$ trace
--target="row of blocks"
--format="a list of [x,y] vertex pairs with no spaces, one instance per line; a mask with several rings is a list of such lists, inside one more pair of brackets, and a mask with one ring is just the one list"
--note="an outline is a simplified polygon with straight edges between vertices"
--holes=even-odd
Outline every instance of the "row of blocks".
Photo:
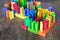
[[[5,4],[3,9],[4,15],[5,16],[10,19],[14,19],[12,18],[16,17],[20,18],[24,20],[24,24],[21,25],[22,29],[27,30],[35,34],[38,34],[43,36],[44,38],[46,34],[47,32],[48,34],[48,32],[55,22],[56,18],[56,16],[54,12],[53,13],[53,8],[52,7],[48,7],[48,9],[43,9],[40,2],[34,0],[33,3],[32,0],[30,0],[32,2],[29,3],[28,4],[27,0],[12,0],[12,2],[7,2],[9,3]],[[24,6],[24,4],[25,4],[25,5]]]

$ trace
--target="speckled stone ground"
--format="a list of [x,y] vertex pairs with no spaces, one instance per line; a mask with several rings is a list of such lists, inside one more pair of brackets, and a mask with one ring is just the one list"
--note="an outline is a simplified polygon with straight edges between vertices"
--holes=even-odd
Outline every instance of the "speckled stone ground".
[[46,7],[52,6],[53,7],[55,12],[56,12],[56,23],[52,29],[50,31],[45,38],[41,37],[42,36],[35,35],[27,31],[25,31],[21,29],[21,25],[23,22],[24,21],[20,19],[15,17],[13,20],[6,19],[3,15],[2,9],[4,4],[10,0],[0,0],[0,40],[60,40],[60,0],[51,0],[53,1],[49,0],[50,1],[45,0],[41,0],[42,2],[43,9],[44,8],[48,8]]

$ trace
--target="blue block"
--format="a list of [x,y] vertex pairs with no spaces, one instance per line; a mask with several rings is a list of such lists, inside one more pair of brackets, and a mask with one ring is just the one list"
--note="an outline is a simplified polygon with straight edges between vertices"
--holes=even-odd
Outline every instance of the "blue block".
[[35,17],[35,14],[33,10],[30,10],[30,14],[29,12],[30,16],[30,19],[31,17],[34,21]]
[[24,14],[25,16],[29,16],[29,9],[27,8],[24,9]]
[[11,0],[12,2],[16,2],[16,0]]
[[6,11],[9,9],[7,8],[3,8],[4,17],[5,15],[6,17]]
[[48,10],[52,12],[53,10],[53,8],[52,7],[48,7]]
[[33,2],[35,0],[30,0],[30,2]]

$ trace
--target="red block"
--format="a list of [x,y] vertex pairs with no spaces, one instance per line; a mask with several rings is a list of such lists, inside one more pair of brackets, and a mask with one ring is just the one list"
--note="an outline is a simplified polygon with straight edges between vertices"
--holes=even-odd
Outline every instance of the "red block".
[[27,29],[27,27],[23,24],[22,23],[21,28],[26,31]]
[[20,13],[20,6],[17,6],[17,10],[16,10],[19,15]]
[[47,19],[43,21],[43,29],[45,32],[48,28],[48,25],[49,21]]
[[13,4],[14,11],[15,10],[17,10],[17,4]]
[[39,17],[35,17],[35,21],[40,22],[40,18]]

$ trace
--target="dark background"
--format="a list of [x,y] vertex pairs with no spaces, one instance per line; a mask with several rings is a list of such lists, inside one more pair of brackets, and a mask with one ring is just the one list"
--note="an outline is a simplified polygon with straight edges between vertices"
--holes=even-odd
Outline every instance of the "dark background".
[[0,0],[0,40],[60,40],[60,0],[40,0],[42,4],[43,8],[48,8],[46,7],[52,6],[53,7],[56,14],[56,23],[52,29],[50,31],[45,38],[42,37],[31,33],[27,31],[25,31],[21,29],[21,25],[23,22],[24,21],[20,19],[15,17],[13,20],[6,19],[3,15],[2,8],[5,6],[3,5],[9,1],[10,0]]

